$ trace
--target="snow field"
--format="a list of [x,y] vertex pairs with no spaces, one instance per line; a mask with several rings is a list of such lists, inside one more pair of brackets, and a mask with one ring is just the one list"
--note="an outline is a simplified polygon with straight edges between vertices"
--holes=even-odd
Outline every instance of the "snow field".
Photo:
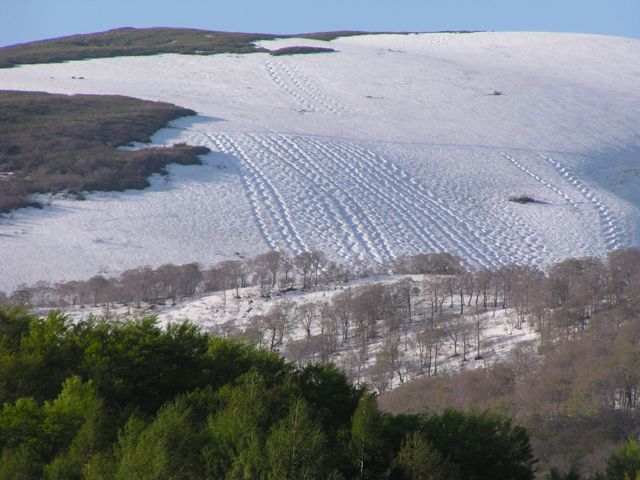
[[[583,35],[520,33],[478,33],[468,34],[373,35],[341,38],[328,43],[337,53],[275,57],[262,54],[197,57],[169,55],[92,60],[0,70],[0,88],[72,93],[115,93],[171,102],[199,111],[197,118],[179,120],[155,135],[153,144],[191,143],[212,148],[202,167],[171,167],[168,178],[154,177],[148,190],[90,194],[84,202],[54,198],[45,210],[24,209],[0,219],[0,290],[13,290],[18,284],[86,278],[99,273],[117,273],[131,267],[198,261],[205,265],[231,258],[247,258],[272,248],[292,254],[315,248],[344,263],[365,259],[377,265],[402,254],[443,251],[459,255],[472,266],[494,267],[514,262],[542,266],[569,256],[603,255],[614,248],[640,244],[640,178],[637,156],[619,151],[639,152],[640,96],[640,41]],[[288,39],[261,44],[273,49],[291,45],[324,45],[328,42]],[[531,194],[539,203],[521,205],[506,201],[510,195]]]

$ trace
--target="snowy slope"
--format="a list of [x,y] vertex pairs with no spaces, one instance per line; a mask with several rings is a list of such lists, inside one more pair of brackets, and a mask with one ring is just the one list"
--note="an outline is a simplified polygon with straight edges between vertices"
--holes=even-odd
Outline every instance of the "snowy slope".
[[[517,262],[541,265],[568,256],[601,255],[617,247],[640,244],[640,41],[600,36],[535,33],[477,33],[469,34],[369,35],[326,42],[292,39],[261,43],[269,48],[297,45],[331,46],[337,53],[275,57],[260,53],[245,55],[128,57],[0,69],[0,88],[68,93],[110,93],[167,101],[199,111],[198,118],[180,120],[153,138],[158,145],[184,141],[212,148],[204,167],[174,167],[168,180],[155,177],[152,188],[141,192],[94,194],[86,201],[56,200],[42,211],[25,209],[0,220],[0,289],[11,289],[21,282],[82,278],[137,266],[199,261],[205,264],[277,248],[293,254],[317,247],[339,260],[368,259],[378,263],[403,253],[444,250],[463,256],[470,264],[489,266]],[[532,194],[541,203],[522,205],[507,201],[509,195]]]
[[[312,290],[279,291],[267,299],[260,294],[259,287],[248,287],[239,290],[239,297],[232,291],[209,293],[179,300],[175,305],[123,305],[70,307],[65,309],[65,314],[78,321],[94,316],[129,319],[149,315],[156,315],[160,324],[164,327],[171,323],[194,322],[207,332],[223,337],[240,338],[251,329],[252,318],[269,314],[273,310],[288,304],[292,306],[292,314],[281,344],[275,349],[288,360],[305,364],[320,359],[320,350],[316,341],[322,334],[319,315],[310,323],[312,339],[308,338],[300,316],[295,311],[302,306],[314,304],[319,307],[334,301],[336,296],[350,291],[355,296],[364,288],[377,284],[392,287],[398,281],[411,279],[417,288],[421,287],[424,277],[420,275],[408,276],[386,276],[362,278],[345,283],[321,285]],[[541,337],[530,324],[517,325],[516,313],[513,309],[479,310],[481,358],[476,358],[475,318],[472,306],[465,309],[467,316],[459,324],[457,350],[450,336],[440,338],[437,360],[437,372],[441,375],[452,375],[468,369],[484,368],[504,360],[517,347],[536,347]],[[349,327],[349,341],[340,340],[335,351],[328,356],[328,360],[342,368],[354,382],[371,381],[376,372],[378,352],[391,342],[397,344],[399,369],[402,373],[402,381],[410,380],[420,375],[420,356],[417,338],[429,324],[429,305],[418,295],[412,299],[413,319],[409,322],[405,317],[399,330],[392,331],[387,328],[385,319],[379,320],[376,326],[376,335],[368,340],[363,354],[354,326]],[[454,307],[444,306],[445,318],[458,318],[458,304]],[[389,388],[399,387],[401,380],[395,372],[390,377]],[[467,359],[461,354],[464,348],[463,329],[467,332]],[[269,333],[263,330],[264,342],[268,341]],[[42,309],[38,313],[46,316],[49,310]]]

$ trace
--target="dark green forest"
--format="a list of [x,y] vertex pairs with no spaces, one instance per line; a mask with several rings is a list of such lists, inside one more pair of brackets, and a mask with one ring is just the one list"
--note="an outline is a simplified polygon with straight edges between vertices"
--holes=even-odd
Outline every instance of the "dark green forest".
[[274,353],[208,335],[189,323],[160,328],[154,318],[116,322],[94,318],[74,324],[57,311],[42,319],[18,307],[0,309],[0,478],[7,479],[158,479],[317,479],[384,479],[452,478],[481,479],[533,479],[535,463],[526,430],[508,418],[489,413],[465,413],[451,409],[437,415],[394,415],[379,412],[374,395],[349,384],[342,373],[329,364],[316,364],[297,369]]
[[[161,328],[154,317],[124,321],[93,318],[74,323],[57,311],[41,318],[20,307],[0,308],[0,478],[7,479],[392,479],[534,479],[536,474],[536,463],[527,430],[511,418],[491,411],[464,411],[448,408],[433,414],[392,414],[379,411],[376,397],[362,387],[353,387],[342,373],[328,363],[295,367],[274,353],[234,341],[211,337],[189,322]],[[640,444],[632,439],[608,458],[606,472],[594,479],[634,479],[640,465]],[[545,478],[580,478],[551,471]]]

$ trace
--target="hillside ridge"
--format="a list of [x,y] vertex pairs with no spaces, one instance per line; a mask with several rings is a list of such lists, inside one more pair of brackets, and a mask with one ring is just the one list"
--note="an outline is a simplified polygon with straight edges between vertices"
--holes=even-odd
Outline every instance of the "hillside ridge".
[[[162,27],[143,28],[123,27],[100,32],[72,35],[23,43],[0,47],[0,68],[10,68],[17,65],[61,62],[94,58],[105,58],[123,56],[141,56],[165,53],[174,53],[196,55],[206,55],[224,53],[242,54],[247,53],[268,52],[267,49],[256,47],[253,43],[261,40],[273,40],[277,38],[300,38],[329,41],[339,37],[367,34],[370,32],[346,31],[324,32],[289,35],[211,31],[198,29]],[[308,53],[303,51],[290,51],[285,54]]]
[[[637,245],[640,238],[640,174],[637,163],[640,98],[635,80],[640,74],[640,41],[581,35],[494,32],[467,34],[366,35],[336,38],[330,44],[336,53],[317,55],[163,55],[101,59],[0,69],[0,83],[7,88],[70,94],[116,94],[179,105],[197,112],[199,116],[181,120],[151,138],[155,146],[185,143],[212,149],[201,167],[171,167],[167,177],[150,179],[151,187],[138,194],[88,195],[86,202],[57,201],[42,211],[25,211],[0,222],[0,248],[9,279],[0,288],[13,289],[21,282],[89,278],[99,272],[114,274],[143,265],[198,262],[205,264],[276,250],[292,255],[315,249],[325,251],[332,260],[347,264],[367,262],[379,266],[406,253],[451,251],[473,266],[490,268],[516,263],[542,267],[567,257],[604,256],[614,249]],[[321,39],[282,38],[258,42],[256,47],[274,51],[286,48],[327,46]],[[67,262],[73,269],[55,269],[32,262],[29,250],[36,247],[44,263],[62,261],[61,252],[72,252],[66,245],[83,252],[83,262]],[[515,198],[534,199],[526,204],[508,200]],[[105,224],[104,215],[119,219]]]

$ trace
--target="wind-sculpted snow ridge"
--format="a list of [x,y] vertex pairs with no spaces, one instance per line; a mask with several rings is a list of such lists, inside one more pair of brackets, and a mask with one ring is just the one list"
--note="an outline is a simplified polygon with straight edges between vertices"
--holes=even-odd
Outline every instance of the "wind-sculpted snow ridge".
[[[153,137],[154,146],[183,142],[211,148],[201,167],[170,167],[168,176],[151,178],[152,187],[144,191],[85,195],[85,202],[53,198],[44,210],[23,209],[0,219],[0,290],[12,290],[22,282],[87,278],[99,273],[113,274],[134,267],[198,261],[205,265],[228,259],[250,258],[272,248],[293,255],[316,248],[339,262],[381,265],[402,254],[446,251],[460,256],[472,267],[493,267],[513,263],[543,267],[567,257],[602,256],[613,249],[640,244],[640,177],[624,172],[636,172],[640,117],[640,41],[598,36],[533,33],[440,34],[346,36],[329,42],[289,38],[259,43],[261,48],[276,49],[294,46],[332,47],[333,53],[273,57],[266,53],[200,56],[168,55],[89,60],[0,70],[1,88],[62,93],[118,94],[168,102],[198,111],[199,116],[180,120]],[[508,200],[530,194],[537,201],[523,205]]]

